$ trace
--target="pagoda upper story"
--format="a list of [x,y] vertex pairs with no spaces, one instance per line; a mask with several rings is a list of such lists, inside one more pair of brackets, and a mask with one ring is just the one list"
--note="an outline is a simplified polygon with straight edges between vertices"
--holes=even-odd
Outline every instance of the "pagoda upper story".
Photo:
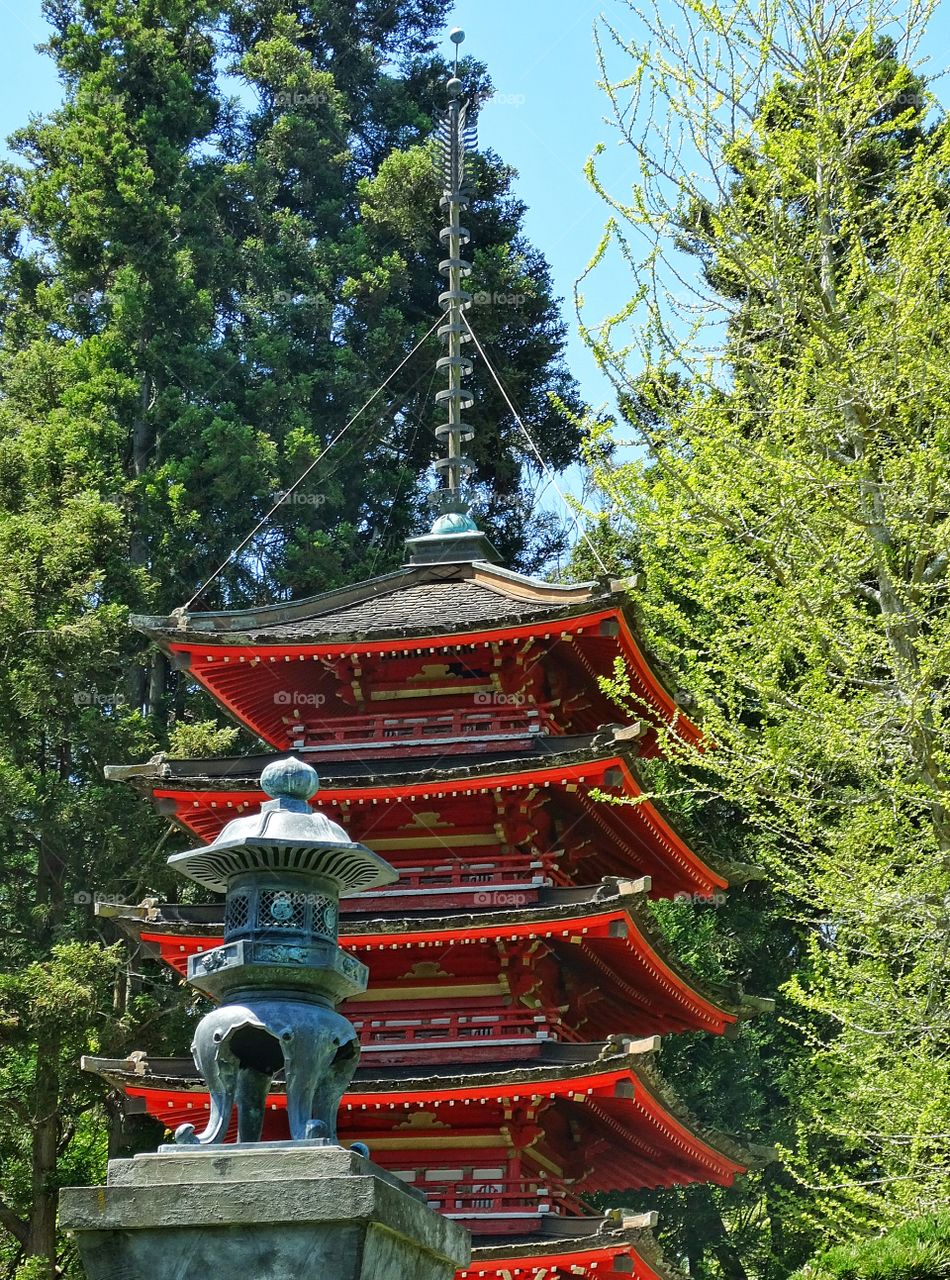
[[343,760],[372,743],[373,759],[418,754],[450,755],[522,750],[538,737],[587,734],[616,719],[617,709],[598,681],[612,676],[619,658],[645,721],[639,755],[658,753],[657,726],[664,725],[688,744],[699,745],[701,733],[666,687],[638,641],[628,590],[623,582],[549,583],[466,557],[468,534],[442,537],[443,558],[303,600],[232,612],[174,613],[167,617],[136,617],[132,623],[159,645],[175,666],[186,670],[240,723],[276,750],[303,752],[319,767],[323,760]]
[[[506,753],[497,742],[480,754],[422,754],[403,757],[371,742],[332,761],[323,760],[321,804],[377,852],[395,862],[401,881],[374,904],[381,912],[470,904],[487,882],[521,892],[524,905],[534,900],[541,885],[596,883],[605,876],[650,877],[653,897],[672,897],[680,892],[705,898],[759,873],[739,863],[722,863],[692,850],[647,792],[638,759],[644,735],[642,724],[604,729],[599,735],[553,736],[542,734]],[[226,822],[262,802],[257,776],[268,756],[194,761],[155,759],[144,765],[107,767],[106,777],[133,785],[152,798],[160,812],[203,839],[214,839]]]

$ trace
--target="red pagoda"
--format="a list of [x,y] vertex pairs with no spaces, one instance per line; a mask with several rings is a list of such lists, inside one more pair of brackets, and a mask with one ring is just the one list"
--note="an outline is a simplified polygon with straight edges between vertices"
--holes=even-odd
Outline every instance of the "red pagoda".
[[[465,423],[469,295],[463,289],[468,128],[455,77],[442,136],[446,155],[443,312],[446,423],[436,433],[447,446],[434,530],[410,542],[408,565],[390,575],[293,603],[228,613],[186,612],[135,621],[166,655],[273,754],[112,767],[107,776],[133,785],[184,830],[210,842],[230,820],[265,800],[256,780],[269,761],[292,753],[317,768],[321,786],[312,803],[400,871],[397,884],[344,899],[340,943],[370,968],[369,990],[343,1007],[362,1038],[362,1061],[340,1112],[341,1141],[366,1143],[375,1161],[426,1192],[431,1204],[473,1231],[476,1258],[459,1279],[656,1277],[665,1274],[648,1215],[601,1214],[584,1199],[591,1194],[709,1182],[725,1185],[766,1158],[701,1125],[675,1098],[655,1067],[661,1036],[687,1030],[722,1034],[771,1003],[696,981],[670,954],[654,923],[647,899],[718,894],[751,871],[717,864],[690,848],[642,789],[638,762],[658,754],[669,732],[694,745],[701,735],[646,659],[622,583],[551,584],[500,568],[460,497]],[[135,1056],[126,1061],[86,1060],[124,1094],[129,1112],[145,1112],[172,1128],[206,1114],[210,1102],[191,1060]],[[189,956],[218,945],[225,929],[223,906],[161,905],[151,900],[136,908],[101,907],[155,956],[184,973]],[[623,725],[599,685],[620,659],[643,710],[639,720]],[[288,1136],[280,1079],[269,1097],[264,1138]]]

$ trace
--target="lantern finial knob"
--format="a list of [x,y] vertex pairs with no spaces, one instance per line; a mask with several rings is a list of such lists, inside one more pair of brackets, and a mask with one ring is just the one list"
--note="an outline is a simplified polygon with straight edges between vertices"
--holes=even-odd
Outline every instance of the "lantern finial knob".
[[267,795],[274,799],[289,799],[299,801],[307,801],[319,790],[319,778],[317,772],[306,762],[292,756],[269,763],[263,771],[260,778],[261,787]]

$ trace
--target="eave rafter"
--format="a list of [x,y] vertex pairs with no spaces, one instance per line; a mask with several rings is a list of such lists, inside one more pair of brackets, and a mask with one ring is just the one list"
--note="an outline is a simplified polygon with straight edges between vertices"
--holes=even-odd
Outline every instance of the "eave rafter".
[[[440,804],[451,806],[452,826],[464,832],[467,818],[482,824],[487,839],[516,838],[523,849],[531,828],[540,853],[544,851],[536,818],[559,823],[547,842],[578,857],[600,860],[599,874],[648,874],[653,882],[653,896],[662,897],[681,892],[711,897],[734,881],[758,875],[755,869],[732,864],[719,867],[695,853],[677,833],[640,781],[626,730],[606,730],[599,735],[567,740],[562,754],[556,755],[556,738],[540,753],[481,763],[438,760],[372,774],[364,765],[344,771],[328,766],[318,798],[320,809],[336,809],[365,843],[373,844],[373,831],[391,824],[400,813],[407,822],[415,812]],[[202,839],[211,840],[229,820],[260,804],[264,796],[252,782],[252,769],[268,756],[247,759],[174,762],[159,760],[144,766],[108,767],[107,777],[129,783],[150,794],[161,811]],[[477,808],[487,802],[496,810],[494,819]]]
[[[598,1134],[616,1137],[611,1161],[600,1164],[596,1181],[587,1185],[594,1190],[619,1190],[631,1185],[630,1176],[640,1176],[643,1187],[702,1181],[728,1185],[751,1166],[763,1164],[762,1153],[747,1151],[731,1140],[702,1128],[675,1100],[650,1063],[660,1042],[652,1038],[639,1042],[609,1042],[605,1045],[559,1052],[560,1061],[499,1070],[474,1065],[464,1077],[429,1070],[424,1078],[374,1078],[358,1075],[340,1110],[341,1126],[349,1137],[373,1142],[374,1137],[396,1136],[391,1117],[419,1111],[446,1112],[454,1136],[469,1130],[473,1119],[488,1128],[504,1124],[504,1108],[516,1102],[541,1107],[583,1107],[587,1123],[595,1126]],[[188,1062],[157,1060],[152,1071],[142,1055],[134,1060],[83,1059],[85,1068],[96,1072],[170,1126],[207,1107],[208,1097]],[[268,1113],[282,1113],[287,1103],[278,1083],[268,1102]]]
[[557,1240],[547,1237],[509,1242],[477,1243],[471,1266],[458,1272],[458,1280],[571,1280],[611,1280],[615,1277],[627,1280],[672,1280],[679,1274],[665,1259],[653,1236],[657,1213],[632,1214],[622,1210],[612,1210],[604,1219],[577,1220],[577,1234],[560,1234]]
[[[738,1020],[772,1009],[772,1002],[749,997],[733,989],[703,985],[676,960],[667,947],[644,900],[649,888],[648,882],[607,881],[571,903],[572,892],[550,891],[551,903],[528,909],[518,906],[466,914],[447,914],[427,919],[345,920],[340,942],[374,970],[376,956],[386,958],[394,952],[410,953],[401,965],[410,967],[414,955],[442,954],[447,947],[484,950],[484,975],[501,979],[506,966],[498,957],[497,947],[552,948],[565,972],[575,971],[579,963],[589,968],[618,1011],[634,1003],[653,1013],[653,1031],[690,1029],[723,1033]],[[155,903],[139,908],[104,905],[98,909],[182,974],[190,955],[217,945],[224,929],[220,912],[212,918],[212,908],[200,909],[204,923],[190,922],[179,907],[164,908],[177,918],[168,918]],[[629,1025],[604,1025],[606,1035],[632,1029]],[[412,989],[407,987],[406,999],[412,1001]],[[673,1019],[668,1027],[661,1018]]]
[[[626,583],[565,585],[543,583],[484,564],[455,564],[415,568],[308,600],[230,614],[175,614],[168,618],[135,618],[134,624],[163,648],[172,661],[187,668],[239,720],[279,750],[287,745],[286,734],[274,710],[265,669],[317,663],[325,673],[336,663],[356,662],[365,670],[387,660],[424,654],[453,657],[485,647],[497,657],[504,648],[524,681],[543,655],[548,666],[563,663],[584,679],[569,683],[586,686],[599,706],[608,705],[598,686],[599,677],[612,675],[615,658],[621,657],[628,671],[631,688],[647,717],[659,721],[690,746],[701,746],[703,734],[682,710],[682,697],[670,693],[639,639]],[[445,632],[445,617],[459,618],[455,631]],[[353,702],[352,681],[339,680]]]

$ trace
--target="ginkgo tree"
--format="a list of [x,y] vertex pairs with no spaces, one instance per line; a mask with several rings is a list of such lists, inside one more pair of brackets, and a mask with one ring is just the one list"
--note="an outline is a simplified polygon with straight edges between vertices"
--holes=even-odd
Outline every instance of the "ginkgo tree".
[[588,314],[581,280],[577,299],[585,336],[617,392],[616,420],[591,426],[587,452],[603,501],[591,533],[615,566],[637,571],[633,596],[650,642],[693,696],[714,749],[695,759],[670,739],[682,769],[657,781],[658,790],[688,787],[697,801],[731,805],[750,855],[766,868],[800,952],[780,988],[779,1018],[790,1033],[787,1059],[769,1067],[784,1100],[772,1118],[791,1185],[784,1224],[823,1239],[843,1239],[942,1204],[950,1171],[950,707],[950,299],[950,136],[942,110],[918,62],[935,6],[872,0],[678,0],[646,13],[630,5],[598,30],[603,85],[633,181],[622,193],[604,176],[603,147],[592,156],[588,176],[609,206],[609,222],[589,268],[625,279],[624,297],[605,322]]

